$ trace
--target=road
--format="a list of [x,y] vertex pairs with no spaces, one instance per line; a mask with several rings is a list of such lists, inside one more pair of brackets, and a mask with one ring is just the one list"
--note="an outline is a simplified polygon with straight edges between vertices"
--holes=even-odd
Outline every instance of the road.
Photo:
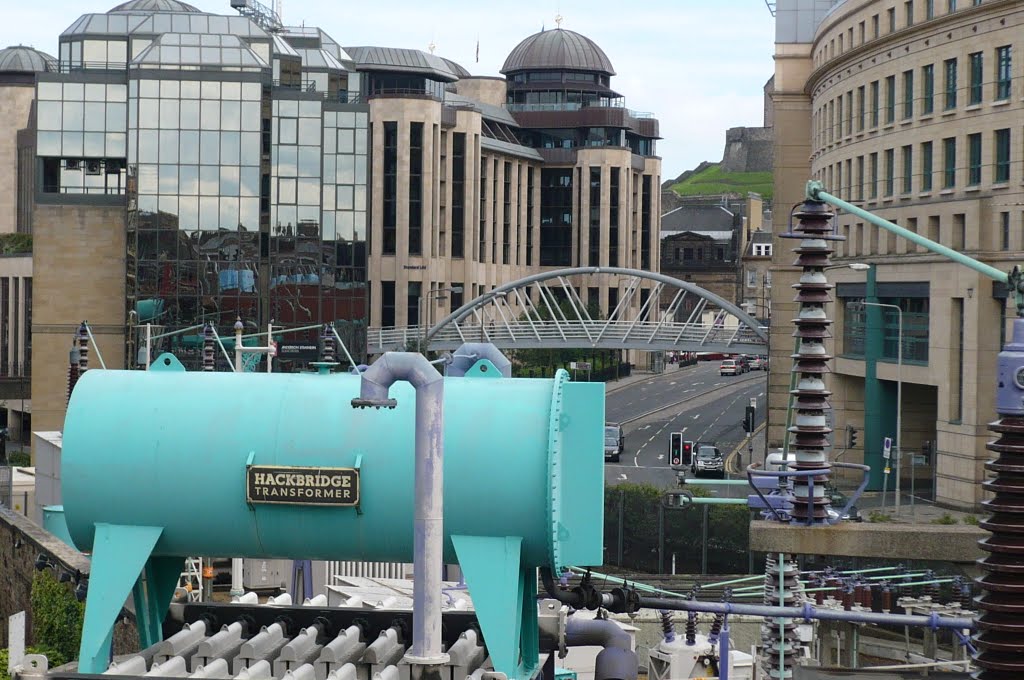
[[[680,369],[673,367],[665,374],[644,382],[636,383],[611,393],[606,397],[606,413],[608,422],[622,422],[625,435],[625,451],[619,463],[605,463],[605,485],[613,485],[624,482],[647,483],[663,488],[676,487],[676,477],[667,460],[671,432],[683,432],[684,439],[715,443],[726,457],[747,439],[742,425],[745,409],[751,398],[757,399],[757,422],[762,422],[765,414],[766,374],[757,371],[739,376],[719,376],[719,363],[714,361]],[[727,496],[726,490],[735,490],[739,487],[721,488],[718,495]]]

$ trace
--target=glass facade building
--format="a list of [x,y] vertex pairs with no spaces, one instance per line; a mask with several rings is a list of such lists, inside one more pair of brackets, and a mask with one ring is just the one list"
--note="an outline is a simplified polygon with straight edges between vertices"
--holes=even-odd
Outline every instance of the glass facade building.
[[[59,72],[42,75],[38,82],[37,155],[39,203],[124,205],[127,236],[125,259],[125,324],[136,329],[127,340],[127,365],[137,362],[141,324],[152,323],[166,333],[213,322],[225,335],[240,316],[250,333],[271,323],[281,331],[333,321],[354,354],[362,351],[366,312],[367,166],[368,109],[348,87],[352,60],[321,29],[290,28],[269,32],[247,17],[206,15],[183,3],[164,3],[178,11],[143,11],[139,2],[128,2],[105,14],[85,14],[60,36]],[[200,356],[197,329],[170,338],[161,349],[172,349],[187,362]],[[315,342],[319,332],[282,333],[282,343]],[[301,365],[283,361],[283,370]]]

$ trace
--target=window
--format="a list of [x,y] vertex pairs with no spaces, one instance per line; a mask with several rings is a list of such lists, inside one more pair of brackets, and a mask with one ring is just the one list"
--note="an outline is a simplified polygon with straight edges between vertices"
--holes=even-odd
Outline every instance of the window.
[[589,178],[589,210],[590,214],[589,237],[589,266],[600,266],[601,244],[600,239],[601,223],[600,219],[601,209],[601,167],[590,167]]
[[923,88],[922,107],[922,115],[927,115],[933,113],[934,103],[934,65],[930,64],[922,67],[922,84]]
[[895,119],[896,97],[896,80],[895,76],[888,76],[886,79],[886,104],[885,123],[893,123]]
[[[383,190],[383,254],[395,254],[396,250],[397,216],[397,151],[398,143],[397,122],[388,121],[384,123],[383,170],[384,175]],[[391,282],[391,303],[392,323],[383,325],[394,325],[394,283]]]
[[873,152],[870,156],[870,191],[869,195],[871,199],[877,198],[878,170],[878,154]]
[[1011,135],[1010,129],[1001,129],[995,131],[995,171],[994,182],[999,183],[1005,183],[1009,181],[1010,177]]
[[887,11],[888,25],[890,34],[896,31],[896,8],[889,8]]
[[912,145],[906,145],[902,147],[902,193],[906,194],[911,193],[912,189],[913,165],[913,150]]
[[381,325],[384,327],[393,327],[396,325],[395,312],[395,281],[381,281],[381,309],[382,313],[381,318]]
[[[451,227],[452,257],[459,258],[464,258],[465,224],[465,188],[466,166],[466,134],[456,132],[452,139],[452,190]],[[456,308],[453,300],[453,309]]]
[[1001,246],[1004,251],[1009,250],[1010,232],[1010,212],[1000,212],[1001,232]]
[[905,23],[908,27],[914,25],[914,4],[912,0],[908,0],[904,3],[905,11]]
[[950,13],[955,12],[957,8],[957,0],[947,0],[947,12]]
[[858,103],[857,128],[858,132],[863,131],[864,130],[865,122],[866,102],[865,101],[866,91],[864,86],[860,86],[858,89],[857,99]]
[[925,7],[926,19],[931,20],[935,15],[935,0],[925,0]]
[[527,187],[526,210],[527,221],[526,224],[526,266],[534,266],[533,244],[534,242],[533,236],[534,224],[534,167],[528,167],[527,172]]
[[982,154],[980,133],[968,134],[969,167],[968,186],[975,186],[981,184],[981,158]]
[[885,152],[885,185],[884,196],[892,196],[894,193],[895,167],[895,156],[894,149],[887,149]]
[[979,6],[982,4],[982,0],[972,0],[972,6]]
[[1011,46],[998,47],[996,51],[997,72],[996,79],[996,100],[1004,100],[1009,98],[1011,94],[1011,70],[1012,66],[1011,57]]
[[908,70],[903,73],[903,96],[904,100],[903,113],[903,118],[908,119],[913,116],[914,94],[914,74],[912,70]]
[[851,135],[853,130],[853,91],[848,91],[846,98],[846,106],[847,110],[846,115],[846,135]]
[[406,295],[406,311],[407,325],[412,326],[418,326],[420,322],[421,298],[423,294],[423,282],[411,281],[407,284]]
[[857,183],[856,192],[856,199],[862,201],[864,198],[864,182],[865,178],[864,167],[864,156],[858,156],[856,163],[857,172],[856,185]]
[[619,266],[618,256],[619,234],[619,221],[620,201],[619,197],[620,185],[620,167],[612,167],[610,176],[609,197],[609,266],[614,267]]
[[943,178],[943,188],[953,188],[956,184],[956,138],[945,138],[943,141],[943,163],[944,167]]
[[933,145],[931,141],[922,143],[921,148],[921,191],[931,191],[932,187],[933,157]]
[[866,41],[866,25],[864,21],[859,22],[859,36],[860,44],[864,44]]
[[945,83],[945,110],[955,109],[957,105],[957,58],[946,59],[944,63]]
[[872,15],[872,30],[873,38],[877,39],[880,35],[880,25],[879,14]]
[[879,81],[874,81],[870,83],[871,101],[871,126],[876,128],[879,124],[880,94],[880,85]]
[[412,122],[410,126],[409,167],[408,227],[408,251],[410,255],[420,255],[422,251],[422,195],[423,179],[422,175],[423,155],[423,130],[424,124],[420,122]]
[[979,104],[983,98],[983,54],[980,52],[969,54],[970,68],[969,105]]

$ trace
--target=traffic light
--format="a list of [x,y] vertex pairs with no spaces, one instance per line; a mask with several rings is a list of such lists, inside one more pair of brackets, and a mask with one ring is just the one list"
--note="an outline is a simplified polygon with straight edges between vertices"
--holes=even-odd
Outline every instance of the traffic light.
[[690,465],[692,462],[694,442],[690,441],[683,442],[683,446],[682,465]]
[[859,432],[856,428],[850,425],[847,425],[847,447],[845,448],[851,449],[856,447],[858,440],[858,436]]
[[683,445],[681,432],[675,432],[670,434],[670,456],[671,466],[677,467],[682,465],[682,451]]

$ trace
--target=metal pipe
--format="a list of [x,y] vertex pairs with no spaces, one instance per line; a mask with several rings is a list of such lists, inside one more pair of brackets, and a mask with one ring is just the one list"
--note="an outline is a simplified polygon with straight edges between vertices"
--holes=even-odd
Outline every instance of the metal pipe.
[[1004,283],[1008,283],[1008,277],[1006,273],[938,243],[842,200],[823,190],[821,182],[811,181],[807,185],[807,196],[813,200],[828,203],[877,226],[882,228],[940,255],[948,258],[994,280]]
[[[211,328],[215,339],[219,347],[229,366],[232,366],[232,370],[236,372],[240,370],[237,361],[233,362],[216,330],[216,327],[211,324]],[[238,341],[236,336],[236,349],[238,346]]]
[[[244,565],[242,557],[234,557],[231,561],[231,585],[229,593],[231,597],[239,597],[244,594],[243,581],[243,567]],[[235,335],[235,345],[234,368],[235,372],[242,372],[242,343],[241,336],[244,329],[240,316],[238,316],[233,327]],[[216,330],[214,329],[215,337],[216,337]]]
[[511,377],[511,362],[496,346],[490,343],[464,343],[454,353],[446,374],[451,377],[463,377],[470,368],[483,358],[490,361],[503,377]]
[[684,479],[684,484],[688,486],[692,485],[703,486],[749,486],[749,482],[745,480],[721,479]]
[[89,326],[87,322],[83,322],[83,324],[94,349],[101,366],[101,368],[105,369],[107,368],[104,361],[98,345]]
[[729,680],[730,662],[730,630],[728,624],[728,618],[726,617],[723,622],[723,627],[719,634],[719,680]]
[[582,620],[572,617],[566,621],[566,645],[570,647],[577,646],[600,646],[604,648],[597,656],[595,666],[595,679],[636,680],[638,673],[638,660],[631,648],[630,636],[612,620]]
[[330,331],[338,341],[340,347],[344,352],[352,367],[358,366],[350,353],[345,343],[344,343],[335,327],[333,321],[329,326]]
[[881,625],[897,625],[920,626],[936,629],[974,629],[975,623],[973,619],[966,617],[943,617],[935,613],[928,615],[905,615],[817,608],[807,603],[799,607],[739,604],[727,602],[707,602],[703,601],[647,597],[640,596],[638,604],[640,608],[663,609],[686,611],[800,619],[811,620],[828,620]]
[[149,370],[151,359],[152,327],[152,323],[147,322],[145,328],[145,346],[146,356],[144,364],[145,366],[145,370]]
[[447,662],[449,655],[442,653],[441,635],[443,536],[443,491],[444,379],[422,354],[407,352],[387,352],[361,374],[360,397],[352,400],[353,407],[395,407],[398,403],[389,397],[389,386],[400,380],[407,380],[416,389],[415,420],[414,581],[413,645],[406,659],[414,665],[413,678],[440,677],[440,665]]

